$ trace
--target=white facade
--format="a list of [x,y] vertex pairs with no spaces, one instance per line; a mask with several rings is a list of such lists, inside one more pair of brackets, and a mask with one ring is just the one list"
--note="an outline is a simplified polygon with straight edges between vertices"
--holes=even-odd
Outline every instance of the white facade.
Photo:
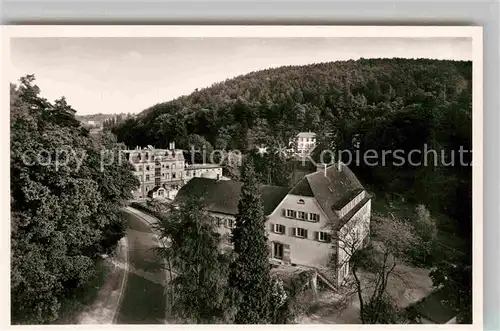
[[349,261],[354,251],[362,248],[369,239],[370,230],[371,200],[367,200],[352,217],[338,232],[336,236],[339,240],[337,242],[336,260],[337,266],[337,279],[340,284],[349,273],[350,271]]
[[210,164],[190,164],[186,165],[185,174],[185,178],[188,180],[196,177],[216,179],[222,179],[222,167],[218,165]]
[[[288,194],[269,217],[266,225],[269,235],[269,239],[272,253],[271,258],[276,262],[281,263],[282,261],[300,265],[316,267],[326,266],[330,262],[332,244],[327,241],[320,241],[320,232],[330,235],[332,234],[327,225],[328,221],[327,217],[318,204],[315,198],[311,197],[305,197]],[[280,225],[284,226],[285,233],[276,233],[276,225]],[[284,251],[282,255],[279,247],[276,243],[284,245]],[[319,216],[319,221],[312,220],[318,218],[310,214],[314,214]],[[303,217],[307,218],[307,220],[301,219]],[[288,212],[293,210],[295,213]],[[295,229],[304,229],[304,231]],[[325,235],[321,235],[323,239]]]
[[[331,281],[340,286],[350,271],[349,261],[354,251],[363,247],[369,238],[370,228],[371,198],[346,166],[328,168],[306,176],[293,188],[287,192],[286,188],[267,212],[265,228],[268,235],[270,262],[274,264],[293,265],[333,271]],[[208,212],[215,218],[218,231],[222,236],[221,246],[225,249],[232,249],[230,238],[237,211],[236,204],[239,198],[239,190],[233,190],[234,194],[219,198],[223,192],[212,191]],[[334,195],[335,184],[346,193],[341,195]],[[208,187],[210,183],[200,181],[200,188]],[[197,182],[191,181],[191,189],[196,188]],[[346,190],[346,182],[352,183]],[[229,205],[227,199],[233,199]]]
[[308,156],[315,149],[316,145],[316,134],[312,132],[302,132],[298,134],[297,135],[295,139],[296,141],[295,153],[299,155],[300,156]]

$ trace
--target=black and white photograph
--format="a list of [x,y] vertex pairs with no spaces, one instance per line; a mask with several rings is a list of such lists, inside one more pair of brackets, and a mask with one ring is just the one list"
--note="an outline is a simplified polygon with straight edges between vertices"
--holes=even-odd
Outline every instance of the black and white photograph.
[[186,324],[418,324],[476,324],[481,313],[482,255],[482,193],[482,116],[480,82],[482,75],[481,27],[314,27],[290,28],[277,26],[161,27],[112,28],[80,27],[49,26],[12,29],[8,39],[8,70],[4,72],[4,91],[9,85],[10,132],[10,231],[4,237],[10,246],[10,325],[115,324],[119,325]]

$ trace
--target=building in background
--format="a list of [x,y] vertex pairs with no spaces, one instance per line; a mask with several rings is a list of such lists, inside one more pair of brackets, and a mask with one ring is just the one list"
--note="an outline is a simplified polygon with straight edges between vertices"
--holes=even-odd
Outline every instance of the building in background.
[[175,149],[175,143],[169,143],[169,149],[157,149],[150,145],[142,149],[138,147],[133,150],[124,150],[126,158],[134,167],[134,174],[140,182],[140,186],[136,191],[132,192],[134,199],[143,199],[147,198],[162,199],[174,199],[179,189],[192,178],[199,177],[222,179],[222,166],[211,164],[201,164],[187,165],[184,158],[183,149]]
[[309,156],[311,152],[315,149],[316,145],[316,133],[312,132],[301,132],[297,134],[297,135],[291,143],[293,146],[293,151],[296,155],[301,157],[305,157]]
[[215,164],[186,164],[186,173],[185,177],[188,181],[193,178],[199,177],[200,178],[209,178],[219,180],[230,180],[226,177],[223,177],[222,172],[222,166]]

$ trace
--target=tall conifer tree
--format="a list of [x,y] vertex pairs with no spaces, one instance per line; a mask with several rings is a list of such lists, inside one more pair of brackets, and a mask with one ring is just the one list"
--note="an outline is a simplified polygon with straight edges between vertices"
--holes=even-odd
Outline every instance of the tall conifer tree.
[[235,295],[237,310],[235,318],[235,324],[260,324],[267,323],[269,315],[270,268],[268,258],[268,247],[263,208],[252,160],[248,159],[243,168],[243,184],[241,196],[239,203],[239,210],[232,236],[236,258],[231,267],[229,283]]

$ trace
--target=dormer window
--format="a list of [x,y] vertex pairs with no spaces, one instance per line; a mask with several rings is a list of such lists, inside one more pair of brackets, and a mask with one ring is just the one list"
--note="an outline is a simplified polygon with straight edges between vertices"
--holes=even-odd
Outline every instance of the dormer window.
[[302,199],[300,199],[296,202],[299,204],[305,204],[305,201]]

